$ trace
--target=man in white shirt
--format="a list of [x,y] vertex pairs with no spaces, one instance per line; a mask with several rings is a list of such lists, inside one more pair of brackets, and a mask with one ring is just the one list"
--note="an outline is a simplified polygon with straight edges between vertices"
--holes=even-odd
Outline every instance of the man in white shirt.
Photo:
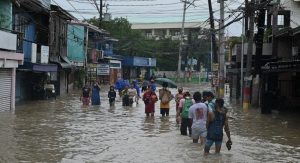
[[205,139],[207,135],[207,131],[206,127],[207,117],[209,111],[206,104],[201,102],[201,93],[199,92],[195,92],[193,96],[194,100],[195,100],[195,104],[192,105],[189,110],[189,118],[192,122],[192,135],[193,143],[198,143],[199,138],[200,136],[200,139],[201,145],[205,143]]

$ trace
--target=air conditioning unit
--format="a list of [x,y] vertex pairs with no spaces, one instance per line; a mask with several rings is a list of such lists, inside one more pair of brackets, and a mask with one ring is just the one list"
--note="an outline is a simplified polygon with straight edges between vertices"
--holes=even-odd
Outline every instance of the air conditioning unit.
[[104,57],[104,52],[105,51],[101,50],[100,49],[98,59],[103,59]]
[[292,47],[292,56],[297,56],[299,52],[299,48],[297,47]]

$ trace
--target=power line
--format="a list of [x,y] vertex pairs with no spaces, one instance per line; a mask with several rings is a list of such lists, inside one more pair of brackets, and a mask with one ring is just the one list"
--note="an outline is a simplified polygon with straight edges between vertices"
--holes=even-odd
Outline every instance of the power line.
[[[165,3],[155,4],[151,4],[137,5],[131,4],[133,5],[129,5],[123,4],[125,5],[119,4],[121,5],[111,5],[110,3],[110,6],[117,6],[122,7],[122,6],[126,7],[131,6],[161,6],[172,5],[179,4],[182,2],[178,2],[174,3]],[[72,0],[73,2],[82,3],[90,3],[87,1],[82,1],[76,0]],[[67,0],[69,1],[71,0]]]
[[[74,9],[75,10],[79,13],[80,17],[81,15],[83,19],[87,19],[84,17],[83,16],[83,15],[78,12],[78,11],[74,6],[69,0],[68,0],[67,1]],[[54,1],[55,0],[53,0],[53,1]]]

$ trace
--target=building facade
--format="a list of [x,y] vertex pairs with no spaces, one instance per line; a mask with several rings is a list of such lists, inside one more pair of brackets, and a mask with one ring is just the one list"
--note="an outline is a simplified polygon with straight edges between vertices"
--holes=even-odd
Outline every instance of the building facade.
[[13,33],[12,28],[12,4],[10,0],[4,0],[0,2],[0,60],[0,107],[0,111],[7,111],[15,108],[15,101],[16,89],[15,91],[16,83],[16,69],[18,66],[23,64],[24,59],[24,55],[17,52],[17,34]]
[[[151,39],[158,40],[166,38],[169,38],[173,40],[180,40],[180,39],[182,24],[181,22],[171,22],[169,23],[133,23],[131,27],[132,29],[141,31],[147,39]],[[188,33],[192,31],[197,32],[202,28],[207,28],[208,30],[208,27],[203,25],[203,23],[199,22],[186,22],[184,26],[184,39],[187,40],[188,38]]]

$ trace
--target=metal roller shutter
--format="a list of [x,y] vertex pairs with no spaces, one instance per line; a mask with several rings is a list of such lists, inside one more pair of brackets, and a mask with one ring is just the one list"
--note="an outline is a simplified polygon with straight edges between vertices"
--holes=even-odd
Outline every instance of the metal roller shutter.
[[10,110],[11,100],[11,88],[12,78],[11,69],[0,69],[0,111],[6,111]]

